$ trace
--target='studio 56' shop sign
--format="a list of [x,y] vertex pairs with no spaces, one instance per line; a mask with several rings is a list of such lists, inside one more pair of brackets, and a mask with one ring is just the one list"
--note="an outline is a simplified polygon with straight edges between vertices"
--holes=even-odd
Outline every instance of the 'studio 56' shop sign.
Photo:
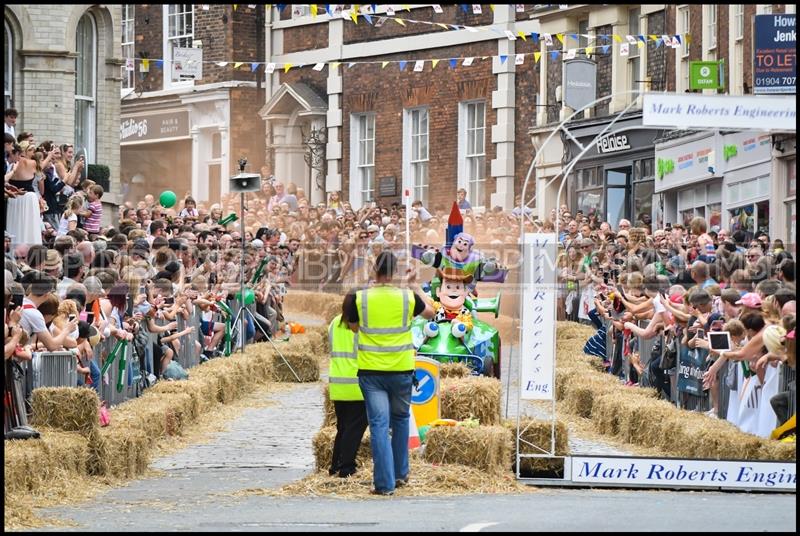
[[130,143],[170,139],[181,139],[189,136],[189,124],[188,111],[176,112],[177,113],[141,115],[123,118],[120,125],[120,143]]

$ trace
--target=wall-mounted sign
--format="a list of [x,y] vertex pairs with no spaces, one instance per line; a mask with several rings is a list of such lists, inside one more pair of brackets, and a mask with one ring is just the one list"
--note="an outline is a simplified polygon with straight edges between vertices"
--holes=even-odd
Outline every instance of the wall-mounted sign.
[[203,52],[201,48],[187,48],[177,47],[172,50],[173,55],[172,62],[172,81],[175,82],[189,80],[198,80],[202,78]]
[[592,61],[584,59],[577,59],[565,62],[564,67],[563,81],[564,105],[575,110],[580,109],[596,100],[597,77],[596,74],[596,63]]
[[756,15],[755,20],[754,41],[754,94],[796,94],[796,14],[771,14],[769,15]]
[[724,88],[724,75],[723,70],[724,61],[690,61],[690,90],[717,89]]
[[796,128],[796,99],[790,97],[768,96],[742,96],[652,93],[646,93],[643,98],[643,124],[647,126],[660,126],[678,128],[723,128],[770,131],[777,130],[786,130],[794,132]]
[[665,159],[659,158],[657,161],[657,176],[660,180],[666,175],[673,172],[675,169],[675,164],[674,160],[669,159]]
[[396,182],[396,176],[388,176],[386,177],[381,177],[379,180],[379,195],[382,197],[391,197],[397,195]]
[[152,141],[163,139],[185,138],[189,137],[189,114],[187,110],[178,112],[155,114],[145,114],[121,118],[120,128],[120,142],[124,144],[133,142]]
[[597,148],[598,152],[604,154],[617,152],[631,149],[627,135],[609,135],[598,139],[597,142]]

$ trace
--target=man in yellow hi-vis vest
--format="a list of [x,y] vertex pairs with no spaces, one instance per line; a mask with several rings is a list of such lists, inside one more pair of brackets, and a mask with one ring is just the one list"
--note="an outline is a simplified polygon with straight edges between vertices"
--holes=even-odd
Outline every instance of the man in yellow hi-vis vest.
[[367,424],[367,417],[363,395],[358,384],[357,345],[358,333],[354,333],[340,313],[329,324],[329,336],[331,351],[329,369],[329,396],[334,405],[336,416],[337,432],[334,443],[332,461],[329,473],[344,478],[356,472],[356,460],[357,452]]
[[[373,269],[375,284],[367,289],[348,294],[343,305],[344,315],[353,330],[358,332],[357,356],[359,385],[364,396],[370,430],[374,469],[372,494],[392,495],[396,486],[405,484],[408,479],[408,444],[410,407],[414,369],[414,350],[411,331],[411,320],[418,314],[430,320],[435,313],[416,282],[414,273],[408,275],[407,280],[412,289],[399,288],[391,285],[397,266],[397,259],[390,251],[384,251],[378,255]],[[391,440],[388,433],[391,427],[392,431]]]

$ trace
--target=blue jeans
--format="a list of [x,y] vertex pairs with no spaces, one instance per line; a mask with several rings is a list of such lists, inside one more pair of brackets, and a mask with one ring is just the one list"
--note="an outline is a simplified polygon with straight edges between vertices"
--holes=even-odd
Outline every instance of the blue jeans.
[[[394,491],[396,479],[403,479],[408,476],[409,468],[408,450],[410,407],[412,388],[412,377],[409,372],[383,375],[367,375],[359,376],[359,385],[364,397],[371,437],[371,444],[374,467],[373,483],[376,490],[380,492]],[[390,440],[389,435],[390,427],[392,431]]]

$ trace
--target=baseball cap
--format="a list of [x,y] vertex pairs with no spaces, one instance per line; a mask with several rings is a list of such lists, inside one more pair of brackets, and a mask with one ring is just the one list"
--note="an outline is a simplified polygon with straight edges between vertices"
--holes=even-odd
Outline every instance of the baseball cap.
[[264,244],[262,240],[258,239],[254,239],[250,243],[252,247],[259,249],[264,247]]
[[105,292],[102,286],[101,281],[96,277],[92,276],[85,279],[83,283],[86,288],[88,293],[91,294],[104,296]]
[[675,293],[671,295],[670,295],[669,299],[671,303],[677,304],[681,304],[683,303],[684,295],[679,293]]
[[132,250],[138,250],[149,251],[150,249],[150,245],[146,239],[140,238],[134,242]]
[[750,308],[754,308],[758,309],[761,308],[762,302],[761,297],[756,293],[749,292],[743,295],[741,299],[735,303],[738,305],[743,305]]

